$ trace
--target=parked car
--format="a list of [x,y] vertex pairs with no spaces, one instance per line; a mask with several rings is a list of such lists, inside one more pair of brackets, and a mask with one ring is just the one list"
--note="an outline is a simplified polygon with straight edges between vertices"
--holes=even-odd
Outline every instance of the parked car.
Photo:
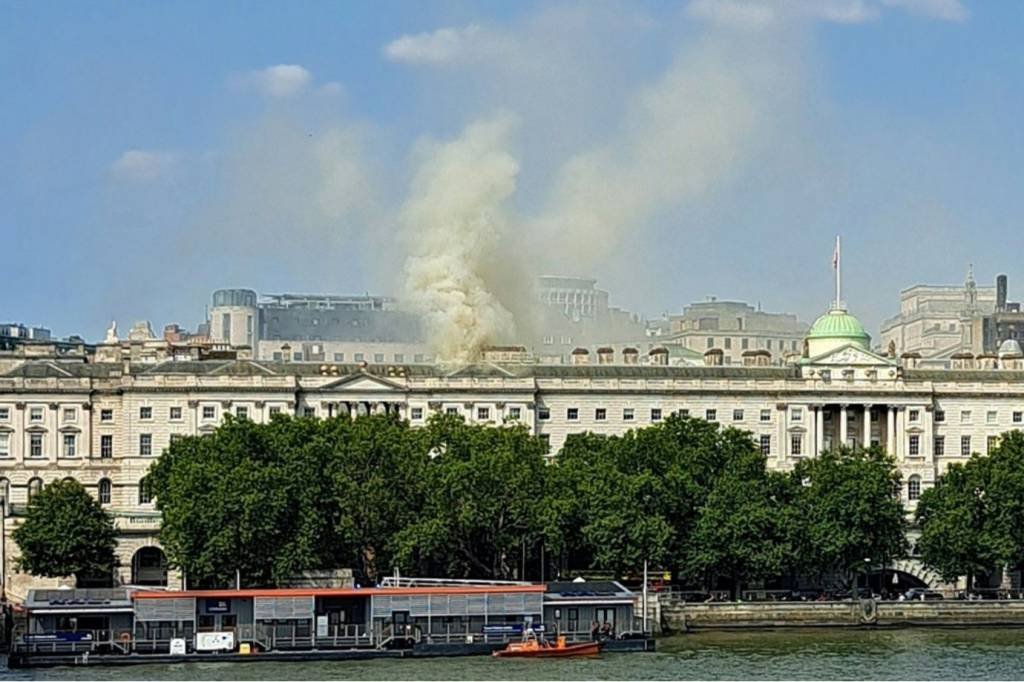
[[934,590],[923,588],[910,588],[904,594],[905,600],[911,601],[914,600],[926,601],[931,600],[941,600],[944,598],[942,594]]

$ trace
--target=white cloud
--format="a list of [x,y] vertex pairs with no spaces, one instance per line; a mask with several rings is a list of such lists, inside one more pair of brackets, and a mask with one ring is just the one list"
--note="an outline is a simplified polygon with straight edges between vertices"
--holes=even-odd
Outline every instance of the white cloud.
[[318,93],[327,96],[334,96],[341,95],[344,91],[343,85],[336,81],[333,81],[326,83],[318,88]]
[[128,181],[143,182],[151,182],[163,177],[178,164],[181,158],[180,153],[168,151],[131,149],[126,151],[111,164],[111,171],[117,178]]
[[485,32],[477,25],[470,25],[463,27],[449,27],[438,29],[432,32],[425,32],[414,35],[404,35],[392,41],[384,47],[384,53],[387,58],[393,61],[414,64],[447,64],[462,60],[485,38]]
[[965,21],[970,13],[960,0],[880,0],[883,5],[901,9],[914,14],[947,21]]
[[242,78],[243,83],[266,96],[276,98],[286,98],[295,96],[305,91],[312,82],[312,74],[302,66],[291,64],[281,64],[246,73]]
[[805,19],[842,24],[860,24],[880,19],[884,9],[900,9],[916,15],[950,21],[963,21],[969,14],[960,0],[790,0],[784,3],[772,2],[768,0],[691,0],[686,9],[689,16],[715,24],[743,29],[762,29],[783,19]]

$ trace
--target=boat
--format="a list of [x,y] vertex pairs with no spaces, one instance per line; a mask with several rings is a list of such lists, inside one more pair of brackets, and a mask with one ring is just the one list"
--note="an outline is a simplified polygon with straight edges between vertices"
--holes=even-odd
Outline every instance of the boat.
[[597,641],[568,644],[563,636],[559,636],[554,644],[539,640],[534,636],[527,635],[521,642],[510,642],[506,648],[492,652],[494,657],[510,658],[519,657],[525,658],[593,656],[599,654],[601,649],[601,643]]

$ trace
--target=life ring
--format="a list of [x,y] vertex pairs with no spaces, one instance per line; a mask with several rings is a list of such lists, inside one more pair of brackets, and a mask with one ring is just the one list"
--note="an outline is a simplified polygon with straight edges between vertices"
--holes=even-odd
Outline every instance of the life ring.
[[132,636],[129,631],[123,631],[118,635],[119,639],[122,643],[127,644],[131,642]]

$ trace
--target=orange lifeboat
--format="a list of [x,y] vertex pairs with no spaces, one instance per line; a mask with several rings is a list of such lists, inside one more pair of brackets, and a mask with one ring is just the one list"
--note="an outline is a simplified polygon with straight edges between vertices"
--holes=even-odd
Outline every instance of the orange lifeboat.
[[559,636],[555,644],[540,641],[534,637],[528,637],[521,642],[513,642],[508,644],[506,648],[493,652],[493,656],[498,657],[561,657],[592,656],[600,654],[601,642],[586,642],[571,644],[567,643],[564,636]]

